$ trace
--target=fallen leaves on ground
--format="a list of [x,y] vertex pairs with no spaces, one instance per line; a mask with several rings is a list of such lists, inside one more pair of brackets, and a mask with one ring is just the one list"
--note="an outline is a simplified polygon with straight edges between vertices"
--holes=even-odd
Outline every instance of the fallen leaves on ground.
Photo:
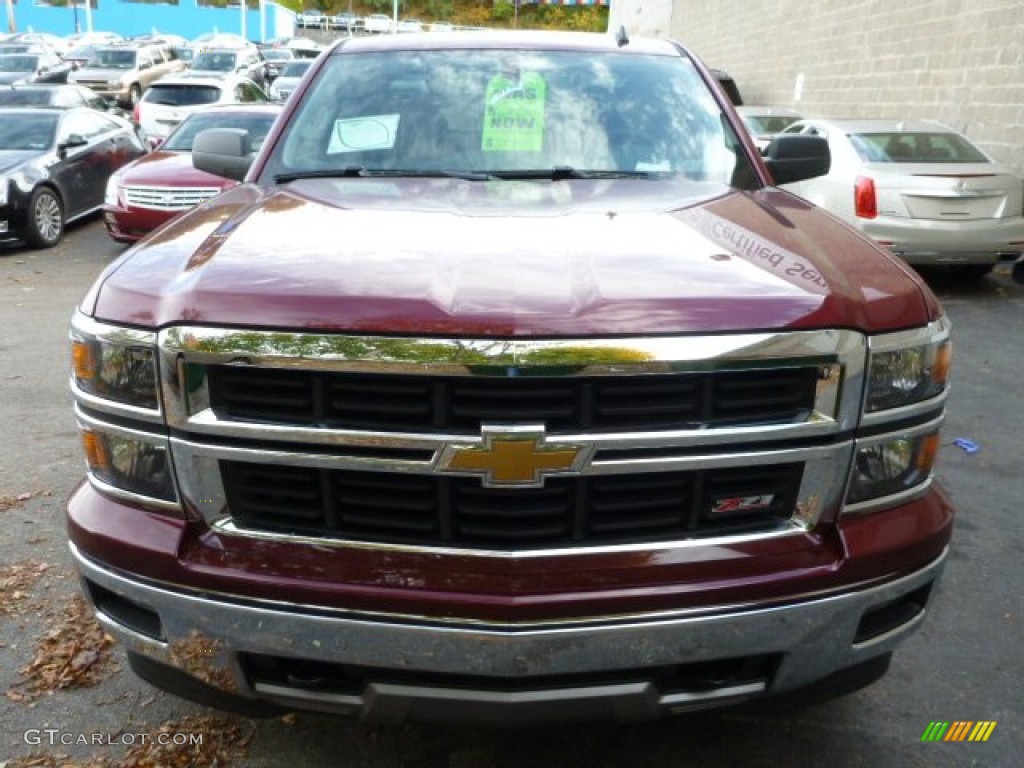
[[178,721],[165,723],[158,728],[146,742],[132,747],[124,758],[116,763],[117,768],[220,768],[238,763],[245,755],[249,743],[255,731],[255,725],[243,728],[243,721],[220,716],[191,716]]
[[117,767],[106,758],[90,758],[84,761],[74,760],[65,755],[55,755],[35,754],[25,757],[15,758],[1,764],[5,768],[115,768]]
[[39,496],[47,497],[52,496],[52,492],[47,490],[42,490],[38,491],[20,493],[14,496],[0,495],[0,511],[12,509],[19,506],[33,498]]
[[6,697],[16,701],[32,701],[40,696],[60,690],[95,686],[116,669],[111,656],[113,640],[96,621],[90,608],[82,596],[77,595],[67,600],[66,606],[51,621],[57,625],[50,628],[38,642],[35,659],[21,671],[23,679],[18,685],[23,691],[9,690]]
[[26,607],[30,588],[53,566],[38,560],[28,559],[6,566],[0,567],[0,616],[16,614]]

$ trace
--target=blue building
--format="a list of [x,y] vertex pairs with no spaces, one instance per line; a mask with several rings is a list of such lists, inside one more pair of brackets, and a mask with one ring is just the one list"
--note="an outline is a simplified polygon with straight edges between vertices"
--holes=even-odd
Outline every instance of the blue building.
[[194,0],[177,0],[165,2],[140,2],[133,0],[91,0],[91,7],[80,0],[68,0],[59,4],[41,0],[0,0],[6,3],[7,24],[0,28],[20,32],[44,32],[61,36],[93,30],[114,32],[126,36],[158,32],[180,35],[188,39],[213,31],[241,34],[253,42],[294,33],[294,12],[273,2],[260,2],[259,7],[243,10],[237,0],[232,7],[217,7]]

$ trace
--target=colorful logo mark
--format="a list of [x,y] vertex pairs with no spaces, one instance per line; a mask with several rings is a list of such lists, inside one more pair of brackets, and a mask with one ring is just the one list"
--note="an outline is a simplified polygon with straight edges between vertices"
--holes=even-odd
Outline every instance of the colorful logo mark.
[[960,742],[964,741],[983,742],[988,740],[996,726],[997,721],[932,721],[925,730],[921,738],[921,742],[934,742],[939,741]]

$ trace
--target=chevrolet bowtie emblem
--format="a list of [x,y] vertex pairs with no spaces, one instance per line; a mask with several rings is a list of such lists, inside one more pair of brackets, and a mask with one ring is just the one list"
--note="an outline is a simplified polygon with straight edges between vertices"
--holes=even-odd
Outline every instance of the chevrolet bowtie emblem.
[[437,466],[440,471],[455,474],[479,475],[484,487],[533,488],[542,487],[546,476],[555,474],[578,473],[586,466],[593,451],[591,446],[572,444],[545,445],[545,434],[543,426],[501,426],[485,425],[482,429],[482,443],[449,443],[441,450]]

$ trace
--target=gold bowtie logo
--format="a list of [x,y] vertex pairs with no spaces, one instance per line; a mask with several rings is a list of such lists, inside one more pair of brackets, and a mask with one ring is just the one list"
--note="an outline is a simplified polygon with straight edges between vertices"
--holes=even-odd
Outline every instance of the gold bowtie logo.
[[455,474],[480,475],[484,487],[507,487],[530,488],[542,487],[547,476],[555,474],[575,473],[581,471],[589,460],[592,449],[587,446],[566,444],[546,445],[544,427],[484,426],[482,430],[482,444],[448,443],[442,451],[438,463],[438,470]]

